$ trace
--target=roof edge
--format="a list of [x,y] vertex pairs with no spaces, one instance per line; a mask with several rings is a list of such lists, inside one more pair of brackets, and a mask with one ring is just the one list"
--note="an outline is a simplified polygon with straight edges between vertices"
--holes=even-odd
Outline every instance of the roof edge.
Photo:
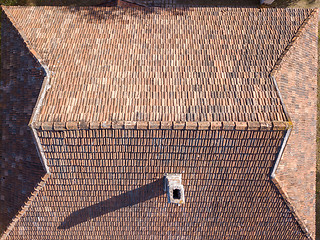
[[171,121],[114,121],[92,122],[87,122],[81,121],[79,122],[38,122],[34,123],[33,127],[38,130],[57,131],[71,130],[75,130],[102,129],[122,129],[155,130],[159,129],[166,130],[282,130],[286,130],[291,128],[291,123],[284,121],[262,122],[254,121],[256,122],[244,122],[224,121],[202,122],[193,122]]
[[313,240],[313,239],[308,230],[305,224],[301,221],[301,217],[297,215],[297,212],[292,204],[291,204],[289,199],[287,195],[281,188],[279,181],[276,176],[272,178],[271,179],[272,182],[278,190],[280,194],[284,200],[290,211],[293,216],[299,225],[302,231],[309,240]]
[[35,50],[26,36],[24,32],[15,21],[13,16],[11,15],[9,10],[8,7],[1,5],[2,11],[3,9],[3,14],[9,19],[14,28],[16,28],[18,34],[19,34],[26,46],[29,51],[39,63],[43,69],[45,73],[45,75],[41,88],[38,98],[32,113],[31,118],[28,125],[32,130],[32,134],[37,151],[42,164],[46,172],[46,173],[50,173],[49,167],[48,167],[46,158],[39,138],[34,127],[34,123],[35,123],[40,111],[46,92],[51,86],[49,83],[50,79],[50,72],[48,67],[44,62],[44,61],[41,57]]
[[31,195],[22,207],[21,209],[16,215],[11,222],[7,228],[7,229],[0,238],[0,240],[5,240],[8,236],[17,223],[21,218],[28,210],[34,200],[37,196],[40,191],[45,185],[51,174],[50,173],[46,173],[42,179],[35,188]]

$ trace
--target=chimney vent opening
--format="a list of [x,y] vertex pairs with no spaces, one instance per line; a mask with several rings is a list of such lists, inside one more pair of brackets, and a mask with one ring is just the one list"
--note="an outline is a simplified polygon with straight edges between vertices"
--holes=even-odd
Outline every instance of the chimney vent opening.
[[184,187],[182,184],[181,174],[175,173],[167,173],[165,174],[164,183],[164,190],[167,194],[168,199],[168,203],[172,203],[176,204],[180,206],[180,205],[185,203],[185,198]]
[[180,189],[174,189],[173,192],[173,198],[176,199],[180,199],[181,197],[181,193]]

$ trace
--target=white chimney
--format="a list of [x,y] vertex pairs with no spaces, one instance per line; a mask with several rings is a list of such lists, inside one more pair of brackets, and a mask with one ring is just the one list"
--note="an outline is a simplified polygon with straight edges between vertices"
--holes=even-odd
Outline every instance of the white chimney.
[[167,194],[168,198],[168,202],[180,205],[185,203],[184,187],[183,186],[181,183],[181,174],[166,173],[165,176],[164,189]]

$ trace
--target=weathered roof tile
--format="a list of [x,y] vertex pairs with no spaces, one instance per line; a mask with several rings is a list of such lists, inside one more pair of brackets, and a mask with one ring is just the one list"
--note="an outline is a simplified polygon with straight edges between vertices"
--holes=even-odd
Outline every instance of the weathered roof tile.
[[211,121],[235,121],[239,122],[256,121],[287,121],[272,81],[268,74],[286,47],[305,18],[312,10],[280,9],[201,8],[178,9],[173,11],[169,9],[143,9],[101,8],[87,7],[81,8],[55,7],[13,7],[4,9],[10,14],[35,50],[47,64],[52,74],[50,81],[51,87],[46,93],[38,120],[42,122],[61,122],[144,121],[189,121],[194,122]]

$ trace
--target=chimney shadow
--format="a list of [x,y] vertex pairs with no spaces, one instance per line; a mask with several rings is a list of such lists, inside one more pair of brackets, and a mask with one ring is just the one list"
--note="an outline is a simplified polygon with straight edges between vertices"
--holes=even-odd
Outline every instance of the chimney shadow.
[[58,227],[58,229],[68,229],[82,223],[106,214],[117,210],[123,208],[135,205],[146,201],[159,196],[165,194],[164,189],[164,177],[153,182],[136,189],[127,192],[113,197],[106,200],[85,208],[81,209],[70,214]]

